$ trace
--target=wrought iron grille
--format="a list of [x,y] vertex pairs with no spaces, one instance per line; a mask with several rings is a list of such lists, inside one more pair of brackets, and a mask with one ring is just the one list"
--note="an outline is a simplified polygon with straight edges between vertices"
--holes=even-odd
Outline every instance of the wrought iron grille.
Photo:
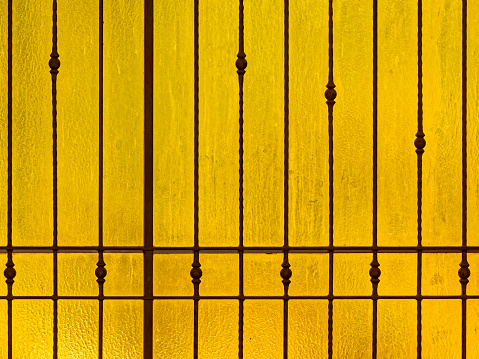
[[[290,246],[288,227],[290,185],[289,180],[290,149],[289,136],[289,18],[290,0],[284,0],[284,239],[283,246],[245,246],[243,241],[244,225],[244,166],[244,123],[249,118],[243,118],[243,83],[247,81],[246,70],[247,66],[244,36],[244,0],[239,0],[239,49],[236,60],[239,88],[239,117],[238,188],[239,222],[237,246],[201,246],[199,239],[199,52],[199,0],[194,0],[194,119],[194,221],[194,245],[190,247],[157,247],[153,241],[153,130],[154,0],[144,0],[144,233],[144,246],[104,246],[103,241],[103,10],[103,0],[99,0],[99,123],[99,237],[97,246],[59,246],[57,239],[58,232],[57,147],[57,78],[60,66],[60,57],[57,45],[57,0],[52,1],[52,50],[49,63],[52,89],[53,183],[53,246],[14,246],[12,242],[12,157],[13,147],[12,86],[13,50],[12,3],[16,0],[8,0],[8,244],[0,250],[9,254],[4,273],[9,293],[0,299],[8,301],[8,359],[14,358],[12,329],[15,318],[12,303],[19,299],[45,299],[53,301],[53,337],[52,358],[58,358],[58,301],[64,299],[97,300],[99,311],[98,358],[103,358],[104,301],[114,299],[138,299],[144,302],[144,358],[153,358],[153,300],[164,299],[194,302],[194,359],[199,357],[199,302],[203,299],[238,300],[238,357],[243,359],[244,335],[244,301],[255,299],[274,299],[283,301],[283,357],[288,358],[289,304],[292,299],[321,299],[328,302],[328,358],[333,358],[333,307],[337,301],[348,299],[373,301],[372,332],[372,357],[377,358],[378,301],[382,299],[405,299],[417,302],[417,359],[422,357],[422,302],[433,299],[454,299],[462,301],[462,358],[466,358],[467,346],[467,299],[479,299],[479,295],[468,295],[466,290],[470,273],[467,253],[479,251],[479,246],[468,246],[467,237],[467,7],[467,0],[462,0],[462,230],[462,246],[422,246],[422,200],[423,156],[426,143],[423,129],[422,0],[418,0],[417,49],[417,86],[418,90],[417,131],[414,143],[417,155],[417,246],[378,246],[377,236],[378,212],[378,0],[373,0],[373,109],[371,125],[373,129],[373,222],[372,244],[368,246],[338,246],[334,244],[333,221],[334,174],[333,169],[334,153],[333,149],[334,107],[337,95],[333,74],[333,0],[329,0],[329,71],[325,94],[329,125],[329,246]],[[98,262],[95,271],[98,284],[98,296],[62,296],[58,294],[58,253],[98,252]],[[103,285],[108,278],[104,256],[106,252],[144,253],[144,294],[140,296],[104,296]],[[195,254],[191,272],[194,294],[190,296],[155,296],[153,290],[153,277],[162,273],[153,273],[153,253],[187,253]],[[52,253],[54,290],[52,296],[15,296],[12,291],[16,275],[13,253],[30,253],[35,252]],[[288,292],[293,272],[289,260],[289,253],[327,253],[329,257],[329,294],[320,296],[293,296]],[[239,255],[239,294],[228,296],[201,296],[201,253],[233,253]],[[244,253],[267,253],[283,253],[282,269],[278,269],[284,288],[284,295],[244,295]],[[462,253],[462,259],[458,272],[462,295],[422,295],[423,253]],[[378,295],[381,271],[377,253],[417,253],[417,293],[413,295]],[[370,295],[334,295],[333,290],[334,259],[336,253],[372,253],[373,259],[369,273],[372,285]]]

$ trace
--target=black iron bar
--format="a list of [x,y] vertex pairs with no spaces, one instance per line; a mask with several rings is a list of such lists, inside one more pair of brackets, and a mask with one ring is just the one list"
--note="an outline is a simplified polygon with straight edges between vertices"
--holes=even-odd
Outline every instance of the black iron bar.
[[154,62],[153,58],[154,54],[154,0],[145,0],[144,3],[144,297],[144,359],[153,359],[153,249],[153,148],[153,82]]
[[289,237],[289,0],[284,0],[284,244],[282,268],[280,273],[284,289],[283,312],[283,358],[288,359],[288,337],[289,305],[288,292],[292,273],[290,266],[288,255]]
[[239,245],[238,249],[239,255],[239,303],[238,334],[238,358],[243,359],[244,313],[244,244],[243,240],[244,218],[243,193],[243,175],[244,171],[243,166],[243,157],[244,153],[243,144],[243,126],[244,122],[243,115],[243,84],[245,71],[247,64],[246,55],[244,51],[244,7],[243,0],[239,0],[239,24],[238,28],[239,32],[239,50],[237,56],[236,64],[239,84]]
[[3,271],[6,278],[7,287],[8,323],[8,359],[13,359],[13,338],[12,334],[13,326],[13,314],[12,301],[13,299],[12,290],[15,274],[13,259],[12,234],[12,155],[13,151],[12,142],[12,129],[13,125],[12,116],[12,56],[13,49],[12,40],[12,31],[13,25],[12,12],[13,14],[12,5],[13,0],[9,0],[8,3],[8,96],[8,160],[7,158],[8,166],[8,184],[7,215],[7,258],[6,269]]
[[414,144],[415,144],[417,156],[417,173],[418,177],[417,184],[417,225],[418,229],[417,242],[418,246],[417,271],[417,347],[417,359],[421,359],[422,353],[422,305],[421,300],[422,288],[422,157],[426,143],[425,138],[424,140],[425,135],[423,131],[423,86],[422,79],[423,75],[422,71],[422,0],[418,0],[418,115],[418,130]]
[[53,331],[53,358],[56,359],[58,356],[58,272],[58,185],[57,187],[58,181],[57,171],[58,167],[57,156],[57,90],[56,86],[57,82],[58,69],[60,65],[59,56],[57,49],[57,1],[53,0],[53,6],[52,51],[49,63],[51,76],[52,76],[52,125],[53,155],[53,272]]
[[[467,0],[463,0],[462,3],[462,246],[467,248],[467,161]],[[467,257],[467,250],[462,250],[462,259],[458,273],[460,278],[462,297],[462,359],[466,359],[467,353],[467,299],[466,295],[467,291],[468,278],[470,275],[469,265]]]

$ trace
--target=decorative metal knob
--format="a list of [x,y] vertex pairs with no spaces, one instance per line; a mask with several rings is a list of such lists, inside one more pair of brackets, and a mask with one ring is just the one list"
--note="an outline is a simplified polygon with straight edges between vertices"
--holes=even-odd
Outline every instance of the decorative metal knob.
[[416,135],[416,140],[415,138],[414,144],[417,149],[416,150],[417,153],[420,154],[424,153],[424,148],[426,144],[425,138],[424,140],[425,134],[422,132],[418,132]]
[[16,276],[16,270],[13,268],[14,266],[13,262],[10,260],[9,259],[6,265],[7,267],[4,271],[4,275],[6,278],[6,283],[9,284],[13,284],[15,276]]
[[380,265],[376,258],[371,263],[371,267],[369,271],[369,273],[371,277],[371,282],[374,284],[372,285],[376,285],[380,282],[379,278],[381,274],[381,270],[379,268]]
[[97,267],[95,271],[95,275],[98,277],[97,281],[99,284],[103,284],[105,281],[105,279],[104,279],[107,274],[107,271],[105,267],[106,263],[102,260],[100,260],[97,264],[98,267]]
[[470,281],[468,279],[470,275],[469,264],[467,261],[463,261],[460,263],[460,267],[461,267],[458,271],[458,272],[460,279],[461,284],[466,284]]
[[192,281],[193,284],[197,284],[201,283],[202,271],[200,267],[202,267],[201,266],[198,260],[195,260],[192,265],[193,268],[192,268],[190,272],[190,276],[193,278]]

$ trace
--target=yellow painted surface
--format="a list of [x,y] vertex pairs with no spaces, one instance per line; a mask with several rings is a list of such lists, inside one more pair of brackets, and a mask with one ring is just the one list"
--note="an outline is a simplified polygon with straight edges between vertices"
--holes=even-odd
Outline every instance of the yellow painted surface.
[[99,305],[97,300],[60,300],[58,303],[58,357],[72,359],[91,359],[98,358],[98,317]]
[[199,302],[199,357],[206,358],[236,358],[238,355],[238,310],[239,305],[237,300],[205,300]]
[[426,144],[423,162],[423,245],[461,245],[462,204],[462,191],[461,186],[462,180],[461,157],[462,149],[461,88],[462,84],[461,49],[462,39],[461,30],[462,6],[460,2],[445,0],[436,1],[428,0],[423,3],[423,27],[424,119],[424,129]]
[[417,156],[414,145],[415,135],[417,131],[417,2],[412,0],[378,1],[378,244],[385,246],[417,245]]
[[99,133],[99,115],[98,42],[99,33],[98,26],[98,2],[93,0],[77,2],[60,3],[58,10],[59,25],[58,44],[61,66],[59,70],[57,90],[58,112],[58,190],[58,207],[58,245],[97,245],[98,239]]
[[244,83],[244,236],[244,245],[283,245],[283,236],[284,214],[283,209],[284,201],[283,194],[284,156],[284,103],[283,20],[283,1],[256,1],[246,0],[244,4],[245,28],[245,45],[248,64],[246,71]]
[[154,359],[165,359],[188,358],[193,357],[193,319],[194,312],[193,301],[179,300],[154,300],[153,324],[154,336]]
[[[154,7],[154,165],[154,245],[187,246],[193,245],[193,226],[194,152],[194,89],[193,82],[194,70],[193,9],[194,3],[186,0],[179,1],[156,1]],[[139,64],[136,70],[141,76],[143,66]],[[142,54],[142,44],[138,44],[139,53]],[[138,2],[138,9],[142,10],[142,2]],[[138,79],[139,87],[143,80]],[[144,117],[140,113],[139,120]]]
[[338,94],[334,108],[333,138],[334,144],[334,245],[370,245],[372,241],[372,178],[373,155],[372,148],[373,143],[372,92],[372,0],[340,0],[335,2],[334,19],[335,29],[342,29],[334,32],[334,80]]
[[104,2],[104,177],[104,245],[143,245],[143,114],[143,79],[143,43],[143,2],[139,0],[127,0],[113,1],[109,0]]

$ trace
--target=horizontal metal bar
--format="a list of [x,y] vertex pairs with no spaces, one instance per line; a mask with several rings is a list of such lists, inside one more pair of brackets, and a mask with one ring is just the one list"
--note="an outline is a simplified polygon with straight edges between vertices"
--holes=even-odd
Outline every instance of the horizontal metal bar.
[[[106,247],[84,246],[58,246],[58,253],[95,253],[100,250],[106,253],[141,253],[146,250],[154,250],[154,254],[167,254],[190,253],[196,250],[206,253],[237,253],[241,251],[248,253],[283,253],[286,249],[292,253],[326,253],[330,252],[343,253],[372,253],[376,251],[380,253],[415,253],[419,252],[428,253],[460,253],[464,252],[473,253],[479,253],[479,246],[403,246],[399,247],[385,246],[280,246],[239,247],[145,247],[141,246],[129,247],[120,247],[110,246]],[[6,253],[9,249],[14,251],[14,253],[53,253],[55,249],[51,246],[41,246],[35,247],[20,246],[16,247],[0,247],[0,253]]]
[[[479,295],[449,295],[445,296],[435,295],[423,295],[419,296],[415,295],[380,295],[376,296],[368,295],[351,295],[347,296],[341,295],[331,296],[327,295],[321,296],[294,296],[288,295],[287,297],[283,295],[273,296],[201,296],[200,294],[199,299],[238,300],[262,300],[275,299],[279,300],[290,299],[299,299],[303,300],[307,299],[338,300],[346,300],[350,299],[361,300],[366,299],[370,300],[375,299],[400,299],[411,300],[448,299],[479,299]],[[17,300],[33,299],[38,300],[98,300],[100,296],[10,296],[0,296],[0,300],[4,300],[8,299]],[[151,297],[139,296],[105,296],[101,299],[108,300],[138,300],[151,299]],[[153,296],[152,298],[156,300],[167,300],[171,299],[180,300],[192,300],[196,298],[193,296]]]

